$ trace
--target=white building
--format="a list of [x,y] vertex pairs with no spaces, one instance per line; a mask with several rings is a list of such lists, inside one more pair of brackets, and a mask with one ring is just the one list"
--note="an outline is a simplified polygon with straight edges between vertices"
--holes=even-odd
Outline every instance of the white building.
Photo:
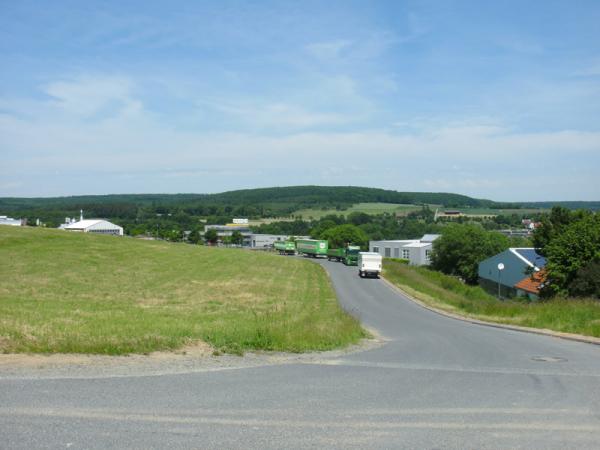
[[108,221],[100,219],[85,219],[67,225],[62,228],[65,230],[70,231],[92,233],[123,236],[123,228]]
[[408,260],[410,265],[430,265],[430,257],[433,245],[433,241],[439,237],[439,235],[431,234],[426,234],[421,239],[405,240],[393,240],[369,241],[369,251],[381,254],[383,257],[392,258],[399,258]]
[[16,219],[8,217],[4,215],[0,217],[0,225],[19,226],[25,225],[24,224],[22,219]]

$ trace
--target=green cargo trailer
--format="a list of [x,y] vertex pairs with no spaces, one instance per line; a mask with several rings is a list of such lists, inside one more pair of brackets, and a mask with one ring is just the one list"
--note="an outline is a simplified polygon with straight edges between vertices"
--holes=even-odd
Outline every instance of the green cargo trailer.
[[292,255],[296,253],[296,246],[294,242],[292,241],[278,241],[274,243],[274,247],[276,251],[283,255]]
[[327,252],[327,256],[330,261],[333,260],[340,261],[349,266],[357,265],[358,255],[360,251],[360,246],[350,246],[352,245],[343,248],[333,249],[329,249]]
[[328,241],[324,240],[301,239],[296,241],[296,249],[299,254],[315,257],[322,256],[327,256],[328,245]]
[[336,249],[328,249],[327,254],[328,260],[343,261],[341,260],[345,258],[345,249],[343,248],[340,248]]

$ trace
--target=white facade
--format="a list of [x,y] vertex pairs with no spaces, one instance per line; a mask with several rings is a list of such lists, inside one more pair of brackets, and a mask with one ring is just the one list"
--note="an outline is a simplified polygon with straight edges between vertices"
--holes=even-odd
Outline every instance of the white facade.
[[5,216],[0,216],[0,225],[18,226],[22,226],[24,224],[23,223],[22,219],[16,219]]
[[440,235],[425,235],[422,239],[404,240],[393,240],[369,241],[369,251],[377,253],[384,257],[391,258],[398,258],[408,260],[410,265],[429,265],[431,252],[433,247],[433,241]]
[[64,230],[70,231],[103,234],[123,236],[123,228],[108,221],[100,219],[86,219],[64,226]]

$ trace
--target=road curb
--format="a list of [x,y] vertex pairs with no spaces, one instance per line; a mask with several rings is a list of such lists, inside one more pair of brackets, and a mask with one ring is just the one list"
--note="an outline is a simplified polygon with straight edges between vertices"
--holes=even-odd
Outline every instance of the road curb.
[[526,327],[485,321],[464,316],[448,312],[428,305],[422,301],[415,298],[382,276],[380,277],[388,286],[401,294],[409,300],[425,309],[446,317],[465,322],[479,325],[528,333],[554,337],[562,339],[586,343],[596,345],[600,345],[600,338],[593,337],[582,335],[569,333],[559,332],[551,330]]

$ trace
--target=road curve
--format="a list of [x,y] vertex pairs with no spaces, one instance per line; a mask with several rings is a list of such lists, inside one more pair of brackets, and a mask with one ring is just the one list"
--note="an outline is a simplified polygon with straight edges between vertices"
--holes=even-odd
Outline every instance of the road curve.
[[36,379],[0,376],[0,431],[2,448],[221,448],[527,448],[598,448],[600,437],[600,347],[587,344],[467,323],[435,314],[416,305],[379,280],[358,278],[356,269],[327,261],[319,261],[328,271],[343,306],[386,340],[386,344],[373,350],[339,356],[316,357],[289,364],[156,376]]

